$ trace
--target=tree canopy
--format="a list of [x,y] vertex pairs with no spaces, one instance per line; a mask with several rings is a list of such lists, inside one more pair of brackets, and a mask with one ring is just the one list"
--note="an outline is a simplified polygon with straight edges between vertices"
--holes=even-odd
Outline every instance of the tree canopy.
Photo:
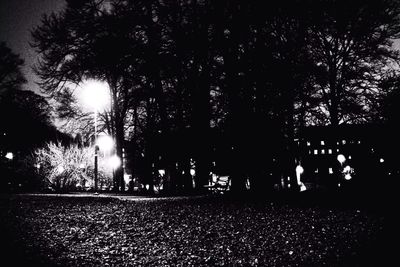
[[[193,182],[188,170],[195,165],[196,172],[194,183],[197,189],[208,183],[212,171],[220,170],[232,174],[232,187],[240,191],[248,178],[253,184],[277,182],[265,178],[265,173],[274,170],[276,178],[291,176],[292,189],[296,187],[294,172],[295,157],[293,141],[303,126],[321,124],[337,126],[341,123],[367,122],[380,116],[379,101],[383,91],[382,83],[387,77],[390,69],[395,70],[399,54],[392,48],[392,40],[399,37],[399,5],[397,1],[385,0],[348,2],[343,0],[282,1],[265,5],[254,2],[245,3],[237,0],[216,1],[133,1],[69,0],[65,11],[43,17],[42,22],[32,33],[32,44],[42,56],[35,69],[41,78],[41,87],[62,104],[62,109],[68,115],[74,102],[71,86],[90,78],[106,81],[110,86],[111,109],[102,114],[105,129],[116,138],[116,152],[122,158],[124,148],[131,159],[129,167],[133,173],[136,169],[144,183],[151,186],[158,169],[165,168],[171,190],[193,187]],[[115,187],[124,190],[121,168],[116,176]]]

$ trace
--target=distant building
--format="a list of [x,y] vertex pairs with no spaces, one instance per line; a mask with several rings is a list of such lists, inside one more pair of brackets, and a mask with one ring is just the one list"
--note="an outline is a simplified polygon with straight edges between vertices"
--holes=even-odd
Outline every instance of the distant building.
[[298,159],[304,169],[301,180],[306,185],[307,189],[316,188],[326,188],[330,189],[349,186],[372,190],[377,187],[381,187],[390,184],[391,176],[399,174],[399,168],[395,163],[395,159],[391,150],[391,139],[386,128],[379,125],[341,125],[335,128],[328,126],[319,126],[307,127],[301,130],[299,138],[294,141],[297,143],[297,150]]

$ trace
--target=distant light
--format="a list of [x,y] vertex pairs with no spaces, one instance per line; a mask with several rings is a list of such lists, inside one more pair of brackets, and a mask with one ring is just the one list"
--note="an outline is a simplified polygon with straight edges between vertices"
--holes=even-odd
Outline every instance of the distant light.
[[351,170],[351,168],[348,164],[343,170],[344,172],[349,173]]
[[333,174],[333,168],[329,168],[329,174]]
[[118,169],[116,168],[120,167],[121,163],[121,159],[116,155],[114,155],[110,157],[109,160],[109,164],[112,169]]
[[343,164],[346,160],[345,156],[341,154],[340,153],[337,157],[337,159],[339,162],[339,163]]
[[301,174],[303,174],[304,170],[302,166],[301,165],[297,165],[296,170],[295,168],[296,172],[296,175],[298,184],[300,185],[301,181],[300,180]]
[[15,157],[14,156],[12,152],[8,152],[5,156],[7,159],[11,160]]
[[307,190],[306,185],[305,187],[304,183],[301,182],[300,187],[300,191],[302,192]]
[[342,184],[338,183],[338,187],[341,187],[341,185]]
[[59,165],[56,169],[58,174],[62,174],[64,171],[65,170],[63,166],[61,165]]
[[345,177],[343,177],[347,180],[351,180],[352,179],[352,175],[351,177],[350,173],[345,174]]
[[126,173],[124,173],[124,176],[123,174],[125,184],[129,184],[131,180],[131,175]]
[[165,174],[165,170],[161,169],[158,170],[158,171],[160,175],[160,176],[164,176]]
[[82,169],[86,168],[84,167],[86,166],[82,163],[78,166]]
[[302,166],[300,165],[299,164],[296,168],[296,173],[301,174],[305,171],[304,170]]
[[114,146],[114,141],[111,136],[105,135],[101,135],[98,137],[97,144],[99,147],[99,149],[105,152],[109,152]]
[[190,173],[193,177],[195,174],[195,169],[190,169]]
[[380,163],[383,163],[384,161],[384,159],[382,158],[380,158]]
[[38,163],[34,166],[38,169],[40,169],[41,166],[40,163]]

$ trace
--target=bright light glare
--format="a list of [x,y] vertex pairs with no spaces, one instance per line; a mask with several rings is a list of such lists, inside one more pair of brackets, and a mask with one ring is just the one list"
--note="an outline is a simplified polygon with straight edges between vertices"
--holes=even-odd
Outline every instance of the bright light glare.
[[94,111],[99,111],[103,109],[110,104],[110,91],[107,83],[96,80],[87,80],[81,85],[82,91],[83,89],[81,96],[82,99],[84,104],[88,106],[90,108],[96,110]]
[[344,163],[346,159],[344,155],[340,154],[337,156],[337,160],[342,164]]
[[302,192],[307,190],[306,185],[305,187],[304,183],[301,182],[300,187],[300,191]]
[[114,155],[110,157],[109,160],[109,164],[111,168],[116,169],[119,167],[120,167],[121,163],[121,159],[116,155]]
[[382,158],[380,158],[380,163],[383,163],[384,161],[384,159]]
[[348,180],[352,179],[352,175],[351,177],[350,173],[348,173],[345,175],[345,179]]
[[12,160],[14,156],[12,152],[8,152],[5,156],[6,158]]
[[98,137],[97,141],[97,145],[98,145],[100,150],[105,152],[109,152],[114,146],[114,142],[112,138],[110,136],[106,135],[102,135]]
[[344,168],[344,172],[349,173],[351,171],[351,167],[348,165]]
[[64,171],[65,170],[63,166],[61,165],[56,168],[58,169],[56,169],[58,174],[62,174]]
[[298,184],[300,185],[301,181],[300,180],[301,174],[303,174],[304,170],[302,166],[300,165],[299,164],[296,168],[296,175]]

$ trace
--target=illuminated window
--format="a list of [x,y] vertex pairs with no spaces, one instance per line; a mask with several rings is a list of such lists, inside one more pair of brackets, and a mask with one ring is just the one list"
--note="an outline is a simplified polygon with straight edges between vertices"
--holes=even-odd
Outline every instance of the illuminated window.
[[314,155],[318,155],[318,150],[315,149],[314,151]]
[[323,148],[321,151],[321,154],[325,154],[325,150]]
[[346,140],[342,140],[342,144],[345,145],[346,144]]
[[333,174],[333,169],[331,168],[329,168],[329,174]]
[[361,144],[361,141],[358,141],[358,144]]
[[351,159],[352,158],[350,154],[348,157],[348,159]]
[[310,149],[309,152],[310,156],[312,153],[312,151]]
[[321,141],[321,145],[324,146],[325,145],[324,141]]
[[318,173],[318,168],[316,168],[314,172],[317,173]]
[[307,146],[310,146],[311,145],[310,142],[307,142]]
[[328,149],[328,154],[332,154],[332,149]]

